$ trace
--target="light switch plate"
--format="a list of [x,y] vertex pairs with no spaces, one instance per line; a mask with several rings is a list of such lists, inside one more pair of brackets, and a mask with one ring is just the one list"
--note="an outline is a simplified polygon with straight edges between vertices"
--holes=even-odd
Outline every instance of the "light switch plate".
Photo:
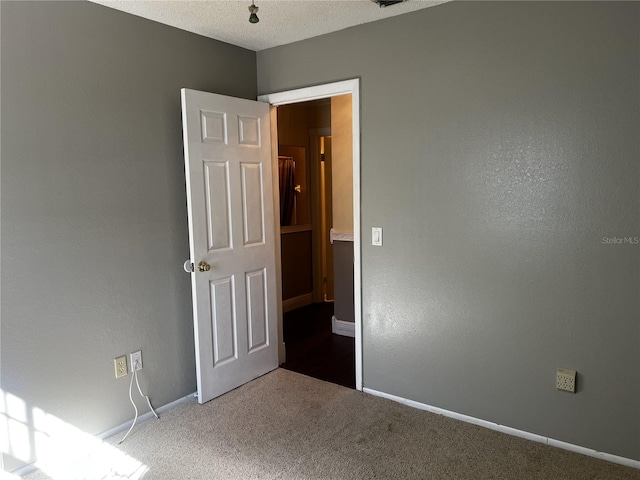
[[382,246],[383,244],[383,231],[382,227],[372,227],[372,245],[375,246]]

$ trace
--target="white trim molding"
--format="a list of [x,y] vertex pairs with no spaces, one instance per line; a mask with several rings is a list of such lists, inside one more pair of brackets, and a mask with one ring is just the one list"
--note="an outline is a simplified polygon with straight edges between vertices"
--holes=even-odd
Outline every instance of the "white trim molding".
[[330,231],[330,242],[332,245],[335,241],[339,241],[354,242],[354,234],[352,233],[342,232],[338,232],[331,228]]
[[[180,405],[197,399],[197,391],[155,409],[156,413],[160,414],[170,410]],[[116,434],[124,431],[129,428],[133,419],[130,421],[125,423],[101,433],[95,436],[103,440]],[[151,411],[139,416],[138,417],[138,423],[155,417]]]
[[371,389],[364,387],[363,391],[369,394],[391,400],[415,408],[483,427],[492,430],[552,446],[584,455],[618,464],[637,469],[640,469],[640,461],[627,458],[599,451],[557,440],[551,438],[517,429],[485,420],[436,407],[390,394]]
[[359,92],[359,79],[354,79],[308,87],[287,91],[262,95],[258,96],[258,101],[268,103],[276,106],[309,101],[347,94],[353,94],[355,90]]
[[338,319],[334,316],[332,316],[332,333],[339,335],[344,336],[355,338],[355,322],[344,321]]
[[313,303],[313,293],[312,292],[288,299],[282,301],[282,308],[284,313],[309,305]]

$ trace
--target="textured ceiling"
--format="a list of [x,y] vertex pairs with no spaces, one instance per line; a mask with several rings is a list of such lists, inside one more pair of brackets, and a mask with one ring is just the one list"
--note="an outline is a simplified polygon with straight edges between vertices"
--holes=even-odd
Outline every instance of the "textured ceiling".
[[440,4],[448,0],[408,0],[403,3],[381,8],[370,0],[254,0],[259,9],[260,23],[252,24],[248,22],[250,0],[211,0],[189,1],[175,0],[171,1],[151,0],[90,0],[100,4],[178,28],[256,51],[305,39],[364,23],[370,22]]

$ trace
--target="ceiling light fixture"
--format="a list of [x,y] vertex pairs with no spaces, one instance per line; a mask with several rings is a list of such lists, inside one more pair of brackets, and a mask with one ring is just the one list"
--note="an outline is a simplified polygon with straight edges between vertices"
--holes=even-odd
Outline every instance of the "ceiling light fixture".
[[252,5],[248,7],[248,9],[250,13],[249,22],[253,24],[258,23],[259,19],[257,15],[259,8],[255,6],[254,1],[252,1]]
[[406,0],[372,0],[373,2],[377,4],[381,7],[386,7],[400,3],[402,3]]

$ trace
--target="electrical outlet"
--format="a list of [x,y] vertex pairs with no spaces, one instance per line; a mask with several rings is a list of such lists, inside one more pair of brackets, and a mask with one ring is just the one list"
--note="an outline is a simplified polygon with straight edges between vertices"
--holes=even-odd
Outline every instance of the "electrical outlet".
[[567,391],[572,393],[576,393],[576,371],[567,369],[558,368],[557,375],[556,386],[558,390]]
[[118,378],[125,376],[128,374],[126,355],[124,355],[114,359],[115,373],[115,377]]
[[140,370],[143,368],[141,351],[137,351],[132,353],[131,353],[130,357],[131,363],[131,367],[132,371]]

